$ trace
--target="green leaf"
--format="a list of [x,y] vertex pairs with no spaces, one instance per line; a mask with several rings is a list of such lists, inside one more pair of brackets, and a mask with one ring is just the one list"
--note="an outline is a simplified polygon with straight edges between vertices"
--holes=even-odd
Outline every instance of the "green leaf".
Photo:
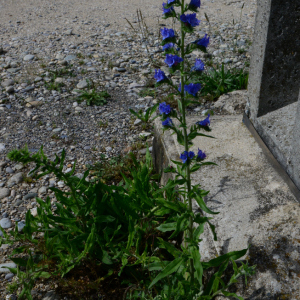
[[176,224],[178,223],[175,222],[171,223],[162,224],[159,226],[155,228],[163,232],[172,231],[174,231],[176,228]]
[[26,267],[27,265],[28,259],[16,258],[10,258],[13,262],[19,266],[21,266]]
[[202,262],[204,270],[209,268],[212,267],[217,267],[223,263],[225,261],[229,259],[236,260],[242,257],[247,253],[248,249],[249,248],[238,251],[233,251],[218,257],[213,259],[208,262]]
[[165,266],[167,262],[168,264],[168,261],[158,261],[156,262],[150,263],[147,267],[149,271],[161,271]]
[[129,217],[128,232],[129,232],[128,237],[127,245],[126,249],[128,250],[130,249],[134,239],[135,230],[134,229],[134,223],[131,217]]
[[181,232],[183,232],[186,228],[188,224],[190,215],[189,213],[185,213],[179,217],[178,218],[176,224],[176,229],[173,233],[169,238],[170,239],[171,239],[176,236]]
[[190,248],[190,252],[194,263],[196,279],[197,279],[200,285],[200,287],[202,286],[203,268],[200,260],[201,260],[200,252],[199,251],[198,247],[193,246],[191,247]]
[[73,224],[77,222],[77,219],[76,218],[70,219],[72,218],[66,218],[57,216],[49,215],[48,218],[58,223],[62,224],[69,225]]
[[94,219],[95,222],[100,223],[108,223],[112,222],[116,220],[116,218],[110,215],[101,215],[99,216],[98,216],[95,218]]
[[178,105],[178,109],[181,113],[183,109],[182,107],[182,103],[180,99],[177,100]]
[[192,166],[190,170],[191,174],[193,172],[195,172],[201,168],[201,164],[196,164]]
[[240,300],[244,300],[245,299],[241,297],[236,295],[235,293],[232,293],[225,291],[222,290],[223,295],[227,297],[235,297],[235,298]]
[[160,242],[160,247],[165,249],[171,254],[175,257],[181,256],[182,252],[176,248],[173,244],[166,241],[161,238],[158,238],[158,239]]
[[19,273],[18,272],[17,268],[3,267],[1,267],[2,271],[4,269],[8,269],[11,273],[15,274]]
[[177,258],[171,262],[164,268],[162,272],[157,275],[152,282],[149,287],[149,289],[159,281],[165,277],[177,271],[180,266],[183,262],[183,258],[179,257]]
[[194,194],[194,197],[200,208],[205,212],[209,214],[219,214],[219,212],[214,212],[212,211],[208,208],[207,207],[202,197],[196,194]]

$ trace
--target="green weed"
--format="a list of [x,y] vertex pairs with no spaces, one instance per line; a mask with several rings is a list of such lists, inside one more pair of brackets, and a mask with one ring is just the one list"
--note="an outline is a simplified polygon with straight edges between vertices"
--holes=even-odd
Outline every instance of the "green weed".
[[77,58],[82,59],[86,58],[85,57],[82,53],[78,53],[76,54]]
[[153,107],[149,108],[145,111],[145,113],[141,110],[138,112],[133,111],[135,110],[129,109],[131,113],[139,119],[144,123],[148,123],[158,117],[159,116],[157,116],[152,119],[150,119],[151,117],[156,111],[159,105],[160,104],[155,104]]
[[[10,244],[14,250],[9,258],[18,265],[8,270],[17,275],[14,286],[10,287],[10,291],[22,288],[18,298],[32,300],[31,290],[40,279],[49,279],[57,285],[60,295],[73,299],[94,299],[97,295],[109,299],[161,299],[159,295],[167,295],[162,299],[182,300],[199,293],[199,284],[191,285],[186,276],[188,272],[190,255],[182,245],[183,233],[188,221],[187,204],[180,201],[176,187],[181,181],[171,180],[162,188],[157,182],[158,176],[154,174],[150,152],[146,154],[144,161],[137,161],[133,154],[126,157],[116,157],[108,160],[103,156],[98,165],[88,169],[81,180],[74,175],[76,162],[69,173],[63,172],[66,154],[64,150],[59,158],[56,154],[55,160],[49,160],[45,155],[42,148],[35,154],[29,153],[28,149],[12,150],[7,157],[12,161],[22,162],[24,165],[34,163],[36,167],[31,172],[37,174],[37,179],[52,173],[68,187],[68,191],[51,188],[57,201],[54,211],[49,196],[44,200],[36,198],[38,204],[37,215],[33,216],[29,210],[26,214],[26,224],[21,233],[17,228],[7,233],[1,227],[4,237],[0,238],[1,244]],[[203,267],[196,266],[196,271],[204,272],[203,290],[213,297],[207,299],[212,299],[219,293],[226,294],[221,286],[219,291],[219,275],[227,269],[229,263],[233,265],[234,272],[227,279],[225,275],[222,280],[229,286],[236,282],[241,275],[248,276],[254,273],[254,267],[249,267],[247,263],[233,262],[246,254],[246,250],[234,251],[202,263]],[[214,226],[209,222],[210,218],[197,214],[194,219],[199,225],[195,237],[195,243],[199,243],[199,236],[204,229],[204,225],[207,221],[214,233]],[[86,180],[92,171],[96,177],[95,181]],[[120,184],[110,186],[102,182],[113,182]],[[169,167],[164,172],[174,172],[174,168]],[[196,257],[200,263],[199,252],[193,252]],[[218,271],[212,274],[211,268]],[[217,286],[212,290],[213,284]]]
[[108,184],[117,183],[121,182],[123,178],[122,175],[123,173],[127,177],[131,177],[131,170],[134,166],[134,162],[132,156],[132,154],[123,156],[120,155],[109,158],[106,157],[106,155],[102,154],[99,161],[92,166],[87,166],[91,172],[96,178],[94,181],[100,180],[104,183]]
[[248,78],[248,74],[242,70],[233,69],[229,70],[229,69],[225,70],[224,63],[220,68],[216,69],[217,68],[211,68],[201,74],[198,79],[202,86],[201,93],[200,91],[200,96],[208,98],[208,100],[215,100],[223,94],[236,90],[245,89],[247,88]]
[[78,98],[79,102],[86,100],[87,105],[96,105],[98,106],[103,105],[107,103],[107,98],[110,98],[110,95],[105,91],[97,92],[96,89],[93,89],[89,91],[83,91],[79,97]]
[[155,98],[156,96],[156,91],[155,89],[145,88],[143,89],[139,92],[139,96],[142,97],[150,96]]

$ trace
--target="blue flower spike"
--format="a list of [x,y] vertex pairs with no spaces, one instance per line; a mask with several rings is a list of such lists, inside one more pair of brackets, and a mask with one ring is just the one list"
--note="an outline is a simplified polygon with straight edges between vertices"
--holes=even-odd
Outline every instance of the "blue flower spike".
[[200,19],[199,21],[196,17],[196,13],[192,13],[194,14],[186,14],[186,15],[184,14],[180,16],[180,20],[184,23],[186,27],[190,27],[190,28],[198,26],[200,23]]
[[173,43],[168,43],[164,45],[163,48],[164,51],[169,50],[173,48],[174,48],[175,44]]
[[196,123],[198,125],[204,127],[208,127],[210,124],[210,119],[209,121],[210,114],[208,114],[206,119],[203,120]]
[[163,40],[168,39],[170,39],[175,37],[175,33],[173,29],[163,28],[161,29],[161,33]]
[[159,110],[160,114],[164,114],[167,115],[171,113],[172,109],[170,105],[166,104],[166,102],[163,102],[159,104]]
[[195,155],[196,154],[192,151],[185,151],[180,155],[180,159],[181,159],[183,163],[186,163],[187,161],[192,159]]
[[166,8],[167,4],[168,3],[163,3],[162,5],[162,9],[163,13],[166,17],[171,16],[173,16],[175,12],[174,8],[172,6],[168,8]]
[[205,151],[203,151],[198,148],[197,160],[200,161],[204,160],[206,158],[206,154],[203,152]]
[[206,48],[207,48],[209,43],[210,38],[206,33],[205,36],[201,39],[200,39],[195,42],[198,46],[202,46]]
[[191,0],[190,4],[189,4],[188,8],[193,11],[197,11],[198,7],[199,9],[201,5],[201,1],[199,0]]
[[168,117],[166,120],[162,121],[162,125],[166,127],[172,127],[173,126],[173,122],[171,118]]
[[204,71],[205,67],[205,66],[204,62],[200,59],[196,59],[195,65],[190,69],[193,71],[200,72]]
[[176,55],[168,54],[166,54],[166,57],[165,62],[170,68],[178,66],[183,60],[182,58]]
[[196,84],[192,83],[188,84],[190,85],[185,85],[184,90],[191,95],[194,95],[192,96],[196,97],[198,92],[199,92],[201,88],[201,84],[197,83]]
[[157,83],[161,82],[167,79],[167,78],[164,72],[159,69],[157,69],[159,70],[155,69],[155,73],[154,78],[156,79]]

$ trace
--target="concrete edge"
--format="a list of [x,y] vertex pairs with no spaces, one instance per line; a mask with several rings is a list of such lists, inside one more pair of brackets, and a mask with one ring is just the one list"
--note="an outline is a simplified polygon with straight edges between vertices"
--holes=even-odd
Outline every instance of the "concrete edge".
[[[289,175],[283,168],[288,166],[284,163],[284,157],[272,139],[261,130],[261,126],[259,122],[257,125],[259,130],[256,130],[248,117],[245,113],[243,117],[243,122],[258,144],[262,150],[270,164],[271,164],[283,180],[288,186],[299,203],[300,201],[300,191],[292,180]],[[269,148],[266,144],[265,141],[268,141]],[[270,147],[273,147],[273,151],[270,150]]]

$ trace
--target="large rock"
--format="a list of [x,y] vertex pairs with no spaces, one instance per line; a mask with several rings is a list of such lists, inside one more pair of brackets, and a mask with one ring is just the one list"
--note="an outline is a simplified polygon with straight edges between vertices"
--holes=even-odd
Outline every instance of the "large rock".
[[7,188],[0,188],[0,199],[2,199],[9,196],[10,194],[10,190]]
[[27,55],[22,59],[25,61],[30,61],[34,59],[36,57],[33,55],[29,55],[31,54]]
[[8,218],[4,218],[0,220],[0,224],[2,228],[6,229],[11,227],[12,225],[12,223],[10,219]]
[[63,59],[66,61],[71,61],[76,59],[77,57],[74,55],[68,55]]
[[1,84],[3,87],[7,87],[15,85],[14,84],[14,80],[10,79],[8,79],[4,80]]
[[13,185],[21,183],[23,180],[23,174],[24,173],[20,172],[14,175],[7,181],[7,185],[8,187],[12,187]]
[[220,109],[222,113],[223,112],[230,114],[235,114],[243,112],[245,108],[247,101],[247,91],[245,90],[237,90],[239,91],[234,91],[223,95],[215,102],[214,107]]
[[81,80],[77,85],[78,90],[79,89],[83,89],[87,87],[88,87],[88,82],[84,79],[85,80]]

